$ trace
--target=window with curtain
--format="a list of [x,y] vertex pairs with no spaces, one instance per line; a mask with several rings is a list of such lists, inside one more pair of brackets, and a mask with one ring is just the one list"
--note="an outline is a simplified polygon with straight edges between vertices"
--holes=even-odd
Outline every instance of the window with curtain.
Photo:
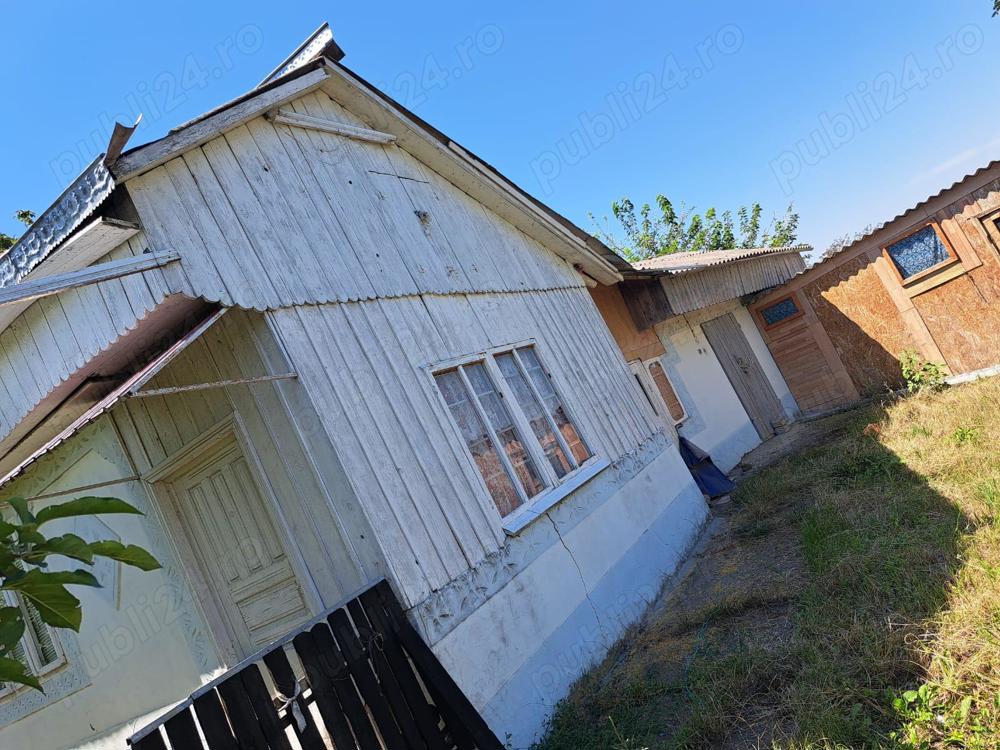
[[436,384],[501,516],[506,517],[530,500],[562,482],[592,456],[533,346],[522,346],[492,353],[434,374]]
[[886,247],[885,252],[896,268],[904,281],[955,258],[933,225],[927,225],[916,232]]

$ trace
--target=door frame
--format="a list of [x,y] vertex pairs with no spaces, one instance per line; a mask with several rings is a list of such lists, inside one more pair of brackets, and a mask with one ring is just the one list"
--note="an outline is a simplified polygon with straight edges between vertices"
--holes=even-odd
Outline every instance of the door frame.
[[294,542],[289,526],[243,422],[234,411],[142,474],[141,478],[150,489],[163,513],[169,536],[175,547],[197,604],[202,611],[220,658],[228,665],[237,664],[243,657],[237,650],[239,641],[230,622],[231,613],[227,614],[206,575],[209,567],[191,540],[183,517],[182,505],[174,487],[177,477],[205,468],[199,464],[210,462],[218,449],[231,439],[247,461],[252,478],[273,524],[279,544],[283,550],[302,593],[306,607],[312,615],[322,611],[322,601],[303,557]]
[[[738,385],[730,374],[730,371],[723,359],[729,353],[717,351],[710,334],[704,327],[728,316],[735,326],[737,334],[742,338],[762,379],[763,384],[768,388],[777,408],[776,416],[786,420],[788,416],[778,395],[744,330],[737,315],[731,309],[720,314],[703,320],[698,324],[701,332],[741,405],[762,442],[776,435],[775,423],[766,415],[758,414],[756,418],[753,412],[753,400],[741,394],[742,384]],[[767,428],[767,434],[763,434],[762,426]],[[757,425],[759,420],[763,426]]]

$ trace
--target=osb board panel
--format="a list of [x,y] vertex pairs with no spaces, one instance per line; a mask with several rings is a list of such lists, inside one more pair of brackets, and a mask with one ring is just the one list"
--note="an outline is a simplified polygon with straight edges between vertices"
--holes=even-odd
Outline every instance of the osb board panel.
[[588,290],[627,362],[637,359],[646,360],[663,355],[665,351],[659,338],[652,328],[641,331],[637,329],[626,306],[619,286],[609,286],[599,285]]
[[881,391],[888,387],[898,387],[902,383],[898,357],[899,351],[916,346],[897,308],[868,258],[857,257],[838,266],[802,289],[834,345],[856,388],[863,394]]
[[914,298],[916,306],[953,373],[962,373],[994,365],[1000,360],[1000,305],[995,297],[987,297],[975,280],[980,274],[974,272],[942,285]]

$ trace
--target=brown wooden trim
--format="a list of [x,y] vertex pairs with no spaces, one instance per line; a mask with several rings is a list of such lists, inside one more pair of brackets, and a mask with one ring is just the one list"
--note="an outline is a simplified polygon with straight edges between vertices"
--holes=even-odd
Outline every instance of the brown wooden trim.
[[[914,284],[953,264],[961,261],[952,244],[936,220],[928,220],[898,235],[881,245],[881,252],[888,262],[890,267],[894,273],[899,284],[904,287]],[[926,229],[929,225],[931,227],[945,248],[948,254],[948,259],[911,276],[903,278],[898,267],[888,251],[889,247],[914,235]]]
[[988,243],[992,244],[994,251],[1000,256],[1000,207],[995,207],[979,213],[975,218],[981,232]]
[[[799,318],[805,314],[803,307],[794,290],[776,299],[771,300],[764,304],[757,305],[753,308],[753,312],[763,330],[769,331]],[[774,323],[768,323],[763,315],[763,309],[772,307],[788,299],[792,299],[797,311],[795,314]]]

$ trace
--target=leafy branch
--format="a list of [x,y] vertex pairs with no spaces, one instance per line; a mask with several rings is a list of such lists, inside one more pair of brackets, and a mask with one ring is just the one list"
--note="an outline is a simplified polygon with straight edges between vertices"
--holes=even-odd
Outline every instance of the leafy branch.
[[[92,566],[97,558],[106,558],[147,571],[158,569],[161,564],[149,553],[136,545],[125,545],[116,540],[89,542],[71,533],[50,537],[43,535],[42,527],[55,520],[104,514],[142,514],[134,506],[117,498],[88,496],[45,507],[33,514],[24,498],[16,497],[7,500],[17,519],[0,520],[0,590],[15,593],[35,610],[42,621],[50,627],[79,631],[82,620],[81,602],[65,587],[69,585],[100,587],[100,583],[90,571],[80,568],[73,570],[49,570],[49,558],[55,556]],[[2,606],[0,610],[0,683],[16,683],[42,690],[40,683],[16,655],[27,626],[20,606]]]
[[[34,223],[36,216],[34,212],[22,209],[15,212],[14,217],[28,228]],[[0,232],[0,252],[5,252],[16,243],[18,238],[4,233]]]
[[790,204],[781,217],[773,217],[769,224],[762,229],[762,208],[759,202],[739,208],[734,215],[732,211],[718,212],[713,206],[700,215],[681,203],[679,209],[664,195],[656,195],[656,211],[648,202],[638,207],[627,196],[611,204],[612,213],[625,235],[623,240],[609,226],[608,216],[603,218],[603,226],[591,213],[590,218],[595,224],[596,236],[620,255],[631,261],[637,261],[675,252],[691,252],[767,246],[778,247],[794,244],[797,235],[799,216]]

